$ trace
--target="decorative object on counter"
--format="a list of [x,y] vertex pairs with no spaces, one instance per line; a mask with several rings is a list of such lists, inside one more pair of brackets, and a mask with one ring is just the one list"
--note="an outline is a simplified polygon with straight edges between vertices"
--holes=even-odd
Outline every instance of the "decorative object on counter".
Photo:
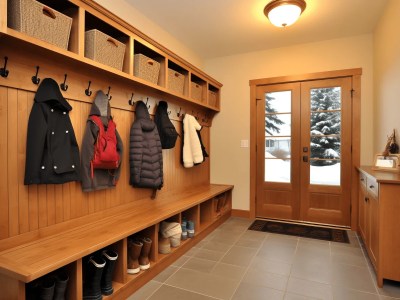
[[177,141],[178,134],[174,126],[169,117],[168,112],[168,104],[164,101],[160,101],[157,106],[155,114],[154,121],[156,123],[158,132],[161,140],[162,149],[171,149],[175,147],[176,139]]
[[380,154],[376,154],[375,157],[374,166],[371,168],[375,170],[394,172],[400,172],[400,161],[399,146],[396,141],[395,130],[393,132],[388,138],[385,147],[384,151]]
[[112,285],[112,281],[115,265],[118,258],[118,254],[114,251],[110,250],[103,250],[102,252],[102,256],[106,263],[106,264],[103,271],[101,279],[101,291],[103,295],[107,295],[107,296],[112,294],[114,290]]
[[8,15],[7,25],[11,28],[59,47],[67,50],[72,24],[72,18],[61,13],[35,0],[7,0],[7,17]]
[[80,180],[80,162],[78,145],[69,115],[72,108],[62,95],[57,82],[50,78],[46,78],[42,82],[37,91],[30,115],[28,125],[26,155],[25,176],[24,185],[37,184],[59,184],[67,182]]
[[86,192],[115,187],[120,176],[121,168],[121,162],[123,155],[123,145],[121,137],[116,129],[116,125],[111,116],[111,110],[108,98],[102,91],[98,91],[92,105],[86,125],[86,127],[82,142],[82,157],[81,161],[82,167],[82,190]]
[[161,189],[163,185],[163,166],[162,149],[159,135],[155,124],[151,119],[146,105],[142,101],[138,101],[136,105],[135,115],[135,119],[131,127],[130,134],[130,151],[129,155],[130,159],[130,183],[133,187],[157,189]]
[[102,298],[101,284],[101,280],[104,269],[106,262],[101,256],[94,255],[89,257],[89,258],[83,267],[83,300],[101,300]]
[[386,144],[384,152],[383,151],[382,155],[387,156],[390,154],[398,154],[399,152],[399,146],[396,141],[395,133],[395,129],[393,129],[393,133],[388,137],[387,144]]

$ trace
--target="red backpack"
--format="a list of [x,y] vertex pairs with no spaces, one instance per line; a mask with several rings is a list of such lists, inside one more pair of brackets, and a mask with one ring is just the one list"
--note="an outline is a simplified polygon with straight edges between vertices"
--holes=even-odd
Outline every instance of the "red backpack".
[[98,135],[94,149],[94,154],[93,158],[91,162],[91,175],[93,179],[94,173],[94,169],[117,169],[119,165],[120,159],[119,152],[118,154],[117,150],[116,125],[111,118],[108,122],[107,130],[105,130],[103,123],[99,116],[93,115],[89,117],[97,126],[99,129]]

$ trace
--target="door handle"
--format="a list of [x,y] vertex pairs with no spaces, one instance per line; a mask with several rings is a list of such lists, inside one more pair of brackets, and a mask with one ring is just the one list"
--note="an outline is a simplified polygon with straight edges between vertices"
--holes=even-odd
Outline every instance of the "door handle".
[[303,152],[306,153],[308,152],[308,147],[303,147]]
[[308,156],[303,156],[303,162],[308,162]]

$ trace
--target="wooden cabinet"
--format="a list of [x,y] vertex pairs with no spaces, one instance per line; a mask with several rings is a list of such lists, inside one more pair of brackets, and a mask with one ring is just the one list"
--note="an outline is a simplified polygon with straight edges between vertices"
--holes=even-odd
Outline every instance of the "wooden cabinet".
[[398,250],[400,247],[400,232],[398,229],[398,220],[400,216],[400,174],[375,171],[370,167],[361,167],[359,170],[359,206],[358,227],[359,233],[364,242],[367,252],[376,272],[378,286],[382,287],[384,279],[400,281],[400,254]]

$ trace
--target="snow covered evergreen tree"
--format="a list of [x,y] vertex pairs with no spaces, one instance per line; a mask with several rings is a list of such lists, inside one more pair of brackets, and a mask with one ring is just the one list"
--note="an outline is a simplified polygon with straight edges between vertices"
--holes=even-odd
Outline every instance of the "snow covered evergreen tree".
[[336,88],[328,88],[312,89],[311,94],[311,158],[321,158],[329,160],[311,160],[311,165],[318,166],[335,165],[339,161],[331,160],[328,159],[339,159],[340,157],[340,144],[341,116],[340,112],[330,112],[328,111],[340,109],[340,88],[334,87]]
[[270,96],[267,93],[266,97],[267,99],[265,109],[266,116],[265,117],[265,130],[269,135],[273,135],[273,132],[280,133],[280,128],[277,126],[282,125],[286,123],[279,119],[278,115],[274,114],[272,114],[277,112],[271,105],[271,101],[275,100],[275,98]]

